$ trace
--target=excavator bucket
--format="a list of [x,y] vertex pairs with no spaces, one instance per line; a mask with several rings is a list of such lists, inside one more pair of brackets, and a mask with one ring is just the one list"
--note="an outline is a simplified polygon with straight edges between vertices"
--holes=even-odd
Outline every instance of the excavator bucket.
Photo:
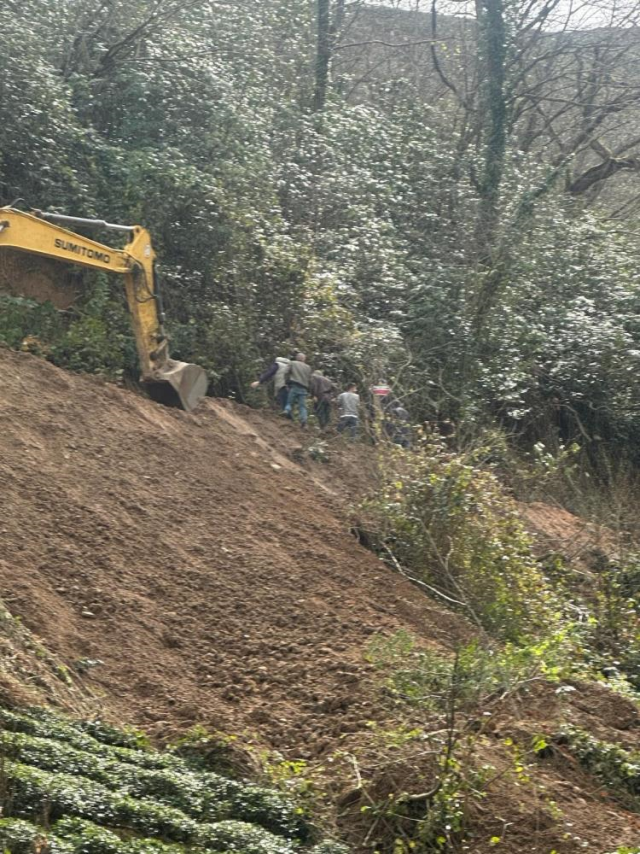
[[195,408],[200,400],[206,393],[208,385],[208,378],[204,369],[196,365],[177,361],[169,359],[162,369],[158,369],[152,378],[143,377],[142,382],[143,387],[151,399],[164,405],[178,407],[190,412]]

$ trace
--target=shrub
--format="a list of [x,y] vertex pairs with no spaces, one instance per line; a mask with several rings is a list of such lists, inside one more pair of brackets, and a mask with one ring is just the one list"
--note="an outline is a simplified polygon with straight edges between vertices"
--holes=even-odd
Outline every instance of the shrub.
[[35,851],[45,851],[49,854],[70,854],[74,851],[72,845],[51,835],[42,829],[24,820],[10,818],[0,819],[0,847],[5,854],[31,854]]
[[77,775],[89,778],[101,783],[108,784],[111,778],[107,770],[108,759],[75,748],[63,743],[18,732],[5,731],[0,734],[0,746],[4,755],[23,764],[37,767],[43,770]]
[[[0,839],[11,854],[31,854],[35,840],[46,835],[42,850],[56,854],[158,854],[179,854],[184,844],[219,851],[242,851],[248,854],[289,854],[309,836],[309,828],[301,817],[302,811],[278,791],[225,778],[215,773],[192,768],[185,758],[124,744],[145,744],[136,733],[120,732],[97,722],[75,722],[35,708],[19,713],[0,709],[0,750],[3,756],[3,811],[15,822],[7,824]],[[53,834],[41,830],[27,821],[36,818],[53,826]]]
[[108,821],[116,820],[117,814],[116,805],[110,793],[101,785],[86,779],[64,774],[51,773],[9,761],[4,763],[4,773],[8,782],[12,813],[18,817],[29,818],[40,815],[44,808],[52,821],[68,814]]
[[566,744],[584,767],[607,785],[623,794],[632,795],[634,809],[640,812],[640,753],[628,751],[615,744],[598,740],[580,728],[568,725],[563,727],[556,738],[556,742]]
[[85,820],[74,818],[66,818],[57,822],[54,828],[56,835],[67,844],[72,846],[74,854],[184,854],[184,848],[179,845],[172,845],[148,838],[123,840],[116,833]]
[[236,851],[241,851],[245,854],[292,854],[294,849],[291,843],[251,824],[237,821],[226,821],[215,824],[201,826],[194,840],[195,843],[210,850],[223,852]]
[[0,708],[0,724],[4,725],[5,729],[14,732],[20,732],[68,744],[82,751],[100,756],[117,758],[122,761],[152,769],[163,769],[188,770],[190,765],[182,759],[170,754],[151,750],[112,746],[102,743],[82,730],[82,724],[53,714],[43,709],[35,709],[23,710],[19,713]]
[[19,732],[44,738],[49,738],[71,744],[79,749],[103,755],[108,755],[108,749],[93,738],[85,734],[75,725],[70,721],[64,718],[54,716],[43,710],[31,709],[18,712],[0,708],[0,722],[8,731]]
[[174,841],[183,842],[190,840],[196,832],[197,823],[177,809],[146,800],[140,800],[123,793],[110,791],[104,786],[88,779],[67,774],[53,773],[7,761],[4,770],[10,787],[12,812],[17,816],[28,818],[38,814],[46,806],[48,816],[53,822],[68,815],[100,822],[119,823],[145,835],[157,835]]
[[426,438],[410,452],[396,451],[383,467],[383,486],[378,496],[366,504],[364,510],[372,515],[382,553],[390,553],[417,578],[432,585],[457,602],[478,622],[493,634],[507,640],[516,641],[559,624],[559,604],[533,554],[532,539],[525,531],[514,502],[505,492],[487,460],[486,448],[453,454],[441,441]]
[[79,730],[87,733],[100,742],[104,744],[132,749],[137,749],[149,747],[149,741],[145,734],[138,730],[130,729],[119,729],[100,720],[94,720],[92,721],[80,721],[76,725]]
[[123,854],[129,848],[114,832],[88,821],[79,819],[67,818],[56,822],[54,830],[57,835],[63,838],[66,843],[71,846],[75,854]]
[[236,818],[261,824],[267,829],[293,837],[306,835],[305,827],[293,804],[276,792],[256,785],[244,784],[227,779],[211,772],[197,773],[184,769],[180,772],[169,769],[147,769],[76,749],[70,745],[25,734],[4,731],[0,736],[0,743],[5,754],[20,763],[51,772],[74,775],[89,779],[134,798],[152,798],[170,807],[175,807],[197,821],[213,821],[229,818]]
[[137,360],[130,320],[121,294],[111,296],[110,287],[104,276],[95,275],[73,309],[64,313],[58,311],[49,303],[40,304],[30,299],[0,295],[0,342],[15,349],[23,348],[44,356],[58,365],[74,370],[102,374],[111,378],[119,377],[125,370],[134,371]]
[[134,839],[124,840],[112,831],[82,819],[67,818],[57,821],[52,831],[37,826],[27,821],[16,819],[0,819],[0,845],[3,851],[13,854],[32,854],[36,850],[47,854],[184,854],[183,846],[166,844],[152,839]]
[[46,352],[47,342],[60,335],[62,330],[60,316],[53,306],[49,303],[41,304],[29,299],[0,294],[0,343],[15,349],[20,349],[30,343],[29,349],[35,352]]
[[479,705],[489,696],[513,693],[530,680],[542,677],[556,682],[563,674],[563,668],[570,665],[565,661],[568,637],[561,633],[549,641],[522,647],[507,644],[503,649],[485,648],[475,641],[458,649],[455,655],[446,657],[440,653],[417,647],[415,638],[403,630],[390,637],[382,636],[375,637],[369,646],[368,658],[387,675],[388,683],[394,694],[413,705],[445,711],[453,695],[457,708],[472,708]]
[[245,821],[255,823],[275,833],[302,840],[308,839],[309,828],[303,820],[294,804],[278,792],[256,785],[250,785],[239,786],[233,794],[227,795],[231,814],[241,817]]
[[[219,824],[200,824],[177,808],[145,799],[136,798],[124,791],[112,792],[105,786],[85,778],[59,773],[53,773],[7,761],[4,770],[9,786],[11,807],[14,816],[30,818],[39,813],[45,805],[49,818],[54,821],[68,815],[100,822],[121,824],[147,836],[157,836],[176,842],[193,842],[197,837],[217,839],[214,830]],[[251,791],[247,798],[247,809],[251,815]],[[293,828],[288,826],[285,831],[292,836]],[[254,806],[254,819],[261,811]],[[229,822],[221,822],[225,827]]]

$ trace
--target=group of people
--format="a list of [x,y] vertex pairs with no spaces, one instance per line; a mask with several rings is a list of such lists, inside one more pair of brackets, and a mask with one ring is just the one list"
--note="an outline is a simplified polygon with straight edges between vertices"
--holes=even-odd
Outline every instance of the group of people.
[[254,389],[273,380],[275,400],[282,414],[291,419],[297,411],[300,427],[306,428],[308,420],[307,400],[310,396],[314,401],[314,413],[321,429],[325,429],[331,422],[333,401],[336,400],[339,415],[337,429],[341,433],[346,431],[353,439],[357,435],[360,416],[360,398],[355,384],[351,383],[339,395],[336,385],[319,370],[314,370],[308,365],[305,354],[297,353],[293,359],[278,357],[252,385]]

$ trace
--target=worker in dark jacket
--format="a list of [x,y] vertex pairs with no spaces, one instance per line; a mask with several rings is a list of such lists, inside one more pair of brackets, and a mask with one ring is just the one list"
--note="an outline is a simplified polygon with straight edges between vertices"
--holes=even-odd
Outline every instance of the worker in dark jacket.
[[314,414],[316,415],[320,428],[323,429],[329,424],[331,416],[331,403],[336,391],[336,387],[332,381],[323,375],[320,371],[316,370],[311,376],[310,391],[315,399]]
[[289,418],[293,418],[293,411],[297,406],[299,415],[299,420],[301,427],[306,428],[308,415],[306,401],[311,382],[312,370],[306,362],[306,356],[302,353],[298,353],[287,369],[286,378],[289,385],[289,393],[284,412]]
[[290,359],[283,357],[277,357],[267,370],[265,370],[258,380],[252,383],[251,387],[255,389],[273,379],[274,385],[274,396],[281,412],[285,409],[288,397],[288,388],[286,382],[286,375],[288,367],[290,364]]

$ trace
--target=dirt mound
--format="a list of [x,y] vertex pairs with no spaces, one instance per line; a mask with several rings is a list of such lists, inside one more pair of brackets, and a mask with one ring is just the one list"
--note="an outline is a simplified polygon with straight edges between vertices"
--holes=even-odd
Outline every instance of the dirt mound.
[[466,630],[463,621],[437,607],[359,546],[335,511],[348,488],[337,477],[345,466],[301,465],[294,461],[301,434],[293,426],[224,401],[208,401],[193,415],[170,410],[96,379],[68,374],[32,356],[0,351],[0,480],[5,511],[0,522],[0,590],[9,608],[70,668],[97,661],[84,679],[98,691],[107,713],[164,736],[200,722],[230,732],[259,731],[260,743],[313,756],[376,716],[370,693],[362,688],[372,676],[362,654],[372,633],[407,628],[449,646]]

